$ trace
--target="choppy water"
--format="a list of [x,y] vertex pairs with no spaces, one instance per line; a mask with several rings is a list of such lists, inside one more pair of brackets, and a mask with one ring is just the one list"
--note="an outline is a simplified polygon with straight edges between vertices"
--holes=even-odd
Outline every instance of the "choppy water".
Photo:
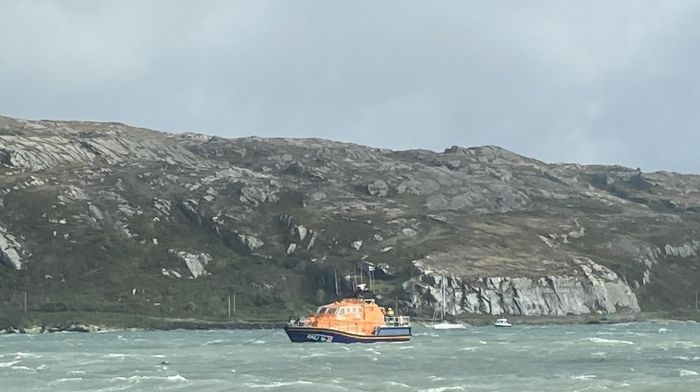
[[237,390],[316,391],[604,391],[610,390],[633,391],[700,391],[700,324],[688,322],[649,322],[618,325],[520,326],[507,329],[477,327],[454,331],[434,331],[416,326],[411,343],[341,344],[291,344],[281,330],[188,331],[125,331],[89,334],[0,335],[0,391],[233,391]]

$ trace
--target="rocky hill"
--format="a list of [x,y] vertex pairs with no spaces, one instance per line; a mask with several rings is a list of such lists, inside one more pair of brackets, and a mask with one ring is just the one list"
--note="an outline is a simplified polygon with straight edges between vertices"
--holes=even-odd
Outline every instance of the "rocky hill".
[[447,312],[458,319],[472,314],[550,316],[685,309],[695,307],[695,291],[700,278],[700,176],[662,172],[646,173],[625,167],[543,163],[493,146],[471,148],[451,147],[440,153],[423,150],[394,151],[317,139],[220,138],[196,134],[170,134],[113,123],[30,121],[0,117],[0,312],[5,315],[23,310],[25,292],[29,312],[102,312],[188,318],[226,318],[229,296],[236,295],[237,318],[280,318],[328,300],[352,287],[351,276],[372,270],[376,289],[405,312],[430,317],[442,302],[440,286],[444,275],[447,286]]

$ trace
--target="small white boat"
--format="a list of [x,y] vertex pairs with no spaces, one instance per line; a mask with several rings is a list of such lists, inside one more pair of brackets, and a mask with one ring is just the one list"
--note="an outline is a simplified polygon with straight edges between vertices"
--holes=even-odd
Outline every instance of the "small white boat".
[[508,322],[506,318],[500,318],[502,319],[497,319],[495,323],[494,324],[495,327],[510,327],[513,325],[509,323]]

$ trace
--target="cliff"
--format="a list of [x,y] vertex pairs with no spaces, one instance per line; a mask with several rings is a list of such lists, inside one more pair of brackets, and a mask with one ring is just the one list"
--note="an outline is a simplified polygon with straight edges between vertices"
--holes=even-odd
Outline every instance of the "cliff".
[[664,172],[648,173],[625,167],[543,163],[494,146],[470,148],[451,147],[442,152],[420,150],[394,151],[318,139],[221,138],[197,134],[170,134],[113,123],[17,120],[0,116],[0,310],[6,314],[22,309],[25,291],[30,312],[105,312],[191,318],[226,318],[228,297],[237,295],[237,317],[256,319],[282,317],[335,297],[336,275],[341,290],[349,287],[346,277],[356,271],[374,269],[376,289],[407,312],[428,317],[442,303],[440,283],[447,276],[447,313],[458,318],[476,314],[539,316],[693,309],[699,274],[700,180],[698,176]]

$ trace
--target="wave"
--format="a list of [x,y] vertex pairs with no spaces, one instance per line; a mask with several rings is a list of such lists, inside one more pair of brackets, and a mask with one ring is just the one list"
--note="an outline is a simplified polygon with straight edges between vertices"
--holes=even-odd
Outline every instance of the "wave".
[[634,342],[622,340],[608,339],[593,337],[589,337],[591,338],[582,339],[596,344],[615,345],[634,345]]
[[4,368],[13,366],[21,361],[17,360],[14,360],[16,361],[4,362],[0,363],[0,368]]
[[177,375],[167,377],[167,380],[171,382],[188,382],[189,380],[182,376],[178,374],[175,374]]
[[398,382],[392,381],[388,381],[381,383],[390,387],[397,387],[401,388],[412,389],[412,387],[406,384]]
[[52,381],[47,385],[54,386],[62,383],[71,382],[82,382],[83,380],[83,378],[77,377],[73,378],[60,378]]
[[178,374],[170,376],[134,376],[126,377],[120,376],[114,377],[109,381],[113,383],[120,382],[124,382],[136,384],[140,383],[141,381],[152,380],[162,380],[172,382],[188,382],[188,379]]
[[261,384],[245,383],[244,386],[251,388],[277,388],[293,386],[298,385],[312,385],[313,383],[309,381],[299,380],[295,381],[283,382],[276,381],[278,382],[273,382],[269,384]]
[[18,352],[13,355],[15,355],[15,359],[34,358],[42,358],[42,356],[37,354],[31,353]]
[[680,369],[679,372],[679,376],[682,377],[693,376],[697,376],[700,374],[697,372],[693,371],[684,369]]
[[322,353],[312,353],[312,354],[305,356],[298,357],[301,359],[307,359],[319,357],[324,357],[328,356],[328,354]]
[[466,389],[462,386],[447,386],[443,387],[438,387],[423,389],[422,389],[418,391],[427,392],[438,392],[451,391],[464,390]]
[[109,353],[105,355],[104,354],[103,358],[124,358],[129,357],[129,355],[121,353]]
[[226,340],[218,339],[216,340],[208,341],[202,344],[202,346],[215,345],[224,344],[228,342]]
[[700,347],[697,343],[692,342],[688,341],[677,341],[673,342],[673,344],[674,348],[675,347],[687,349],[696,348]]
[[589,380],[597,378],[597,376],[595,375],[579,375],[575,376],[571,376],[569,377],[573,380]]

